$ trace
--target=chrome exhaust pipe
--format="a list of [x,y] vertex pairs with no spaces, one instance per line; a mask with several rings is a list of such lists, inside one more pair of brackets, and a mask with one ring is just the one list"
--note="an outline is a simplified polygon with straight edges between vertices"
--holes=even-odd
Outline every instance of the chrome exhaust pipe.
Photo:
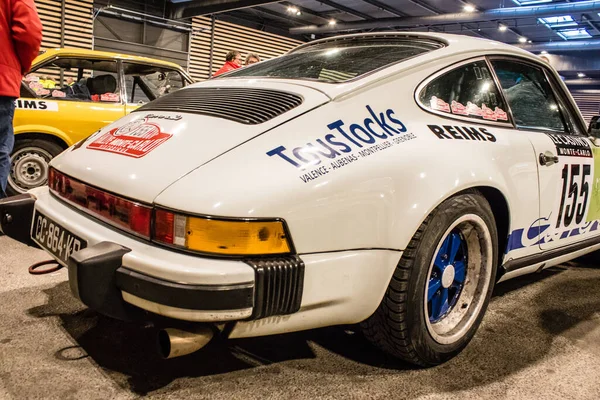
[[213,331],[209,328],[205,326],[202,326],[189,331],[169,328],[159,331],[158,336],[158,347],[160,355],[165,359],[168,359],[183,356],[195,352],[199,350],[209,343],[213,336]]

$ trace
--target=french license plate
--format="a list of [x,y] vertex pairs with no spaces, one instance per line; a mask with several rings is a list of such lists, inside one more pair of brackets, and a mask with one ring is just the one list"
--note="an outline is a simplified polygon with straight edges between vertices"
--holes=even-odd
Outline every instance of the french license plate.
[[32,239],[44,249],[56,257],[60,263],[66,266],[69,258],[72,254],[82,249],[87,247],[87,242],[79,237],[70,232],[43,214],[36,210],[34,214],[32,233]]

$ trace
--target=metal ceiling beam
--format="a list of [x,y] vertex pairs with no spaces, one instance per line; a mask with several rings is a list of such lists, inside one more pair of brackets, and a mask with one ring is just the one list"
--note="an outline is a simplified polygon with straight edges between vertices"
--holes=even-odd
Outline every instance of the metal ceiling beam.
[[595,34],[600,34],[600,28],[598,24],[594,21],[586,14],[582,14],[582,22],[585,23],[595,31]]
[[272,16],[292,23],[293,24],[299,24],[306,23],[306,21],[301,19],[296,16],[282,14],[278,12],[267,9],[263,7],[254,7],[252,10]]
[[575,3],[553,3],[542,5],[493,9],[481,12],[445,14],[420,17],[404,17],[379,19],[375,21],[364,21],[340,23],[334,26],[325,25],[319,26],[314,25],[303,27],[291,28],[290,32],[295,34],[306,33],[326,33],[392,27],[402,27],[429,26],[497,21],[563,15],[571,13],[600,12],[600,0],[588,0]]
[[317,0],[321,3],[337,9],[347,13],[353,15],[357,16],[366,20],[374,20],[374,17],[370,16],[370,15],[357,11],[353,9],[329,0]]
[[[442,11],[420,0],[407,0],[412,4],[416,5],[425,10],[436,15],[442,14]],[[466,30],[471,32],[477,36],[487,39],[490,37],[486,35],[480,31],[466,24],[459,24],[461,32],[465,28]],[[465,3],[461,0],[458,1],[464,4]]]
[[330,18],[314,11],[305,8],[294,4],[288,3],[282,3],[280,4],[286,7],[294,7],[298,9],[303,15],[308,15],[325,20],[327,23],[330,19]]
[[518,45],[518,47],[531,52],[552,51],[581,51],[600,50],[600,39],[596,39],[594,40],[587,40],[565,41],[561,41],[538,44],[528,44]]
[[167,3],[167,18],[174,19],[188,18],[194,16],[220,13],[234,10],[257,6],[270,3],[275,3],[279,1],[267,0],[183,0],[172,0]]
[[[507,30],[512,33],[518,37],[519,37],[523,36],[520,34],[520,32],[513,28],[508,28],[507,26]],[[457,0],[463,7],[463,8],[468,5],[473,6],[475,6],[473,4],[467,1],[463,0]],[[482,37],[489,39],[491,38],[487,35],[482,35]]]
[[407,0],[411,3],[418,6],[423,9],[435,14],[441,14],[440,10],[439,10],[432,6],[422,1],[418,0]]
[[361,0],[364,2],[372,5],[388,12],[395,15],[402,17],[408,16],[408,14],[402,12],[393,7],[381,2],[377,0]]

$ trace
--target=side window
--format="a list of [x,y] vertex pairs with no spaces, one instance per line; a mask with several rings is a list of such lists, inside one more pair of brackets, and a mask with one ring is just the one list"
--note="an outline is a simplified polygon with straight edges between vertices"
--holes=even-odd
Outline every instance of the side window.
[[561,132],[567,132],[560,108],[550,85],[541,69],[527,64],[503,60],[494,60],[492,64],[500,82],[506,98],[512,112],[517,127],[524,128],[543,129]]
[[461,66],[434,79],[420,92],[419,97],[420,103],[428,109],[445,114],[463,116],[475,119],[504,122],[508,122],[508,117],[505,106],[486,63],[482,60]]
[[37,68],[29,73],[23,80],[22,89],[21,94],[29,92],[39,98],[50,98],[63,100],[109,102],[120,102],[120,91],[117,72],[117,62],[110,60],[98,60],[67,58],[59,58]]
[[183,77],[178,71],[162,67],[130,63],[124,63],[125,82],[127,97],[127,102],[131,104],[143,104],[184,87],[185,81]]

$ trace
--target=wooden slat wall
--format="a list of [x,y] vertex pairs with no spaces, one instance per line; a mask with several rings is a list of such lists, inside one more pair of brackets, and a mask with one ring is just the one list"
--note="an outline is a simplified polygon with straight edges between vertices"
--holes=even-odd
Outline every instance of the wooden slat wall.
[[189,66],[188,70],[191,76],[196,80],[208,79],[209,75],[210,54],[211,26],[211,22],[210,18],[202,17],[194,17],[192,20],[192,31],[190,43]]
[[43,37],[41,46],[41,50],[52,48],[59,48],[61,41],[61,0],[35,0],[36,7],[43,26]]
[[[61,15],[62,3],[65,2],[65,16],[64,47],[71,47],[93,49],[93,0],[35,0],[43,26],[43,33],[42,50],[61,47]],[[259,54],[262,60],[276,57],[301,44],[301,41],[222,21],[217,20],[215,24],[215,30],[212,73],[216,72],[224,63],[226,53],[231,50],[237,50],[241,52],[243,57],[250,52]],[[200,80],[209,78],[211,27],[211,21],[209,17],[193,17],[192,22],[194,33],[191,40],[189,71],[194,79]]]
[[93,0],[35,0],[36,5],[43,27],[43,38],[41,48],[42,50],[61,47],[61,23],[62,3],[65,2],[65,18],[64,41],[64,47],[74,47],[79,48],[92,49],[93,21]]
[[591,118],[595,116],[600,115],[600,90],[596,89],[590,89],[570,88],[571,93],[585,120],[589,125]]
[[87,49],[92,49],[93,43],[93,0],[63,0],[65,3],[65,47],[71,47]]
[[[300,41],[266,32],[222,21],[217,20],[215,24],[215,31],[213,57],[212,73],[216,72],[225,62],[226,53],[231,50],[237,50],[241,52],[244,59],[248,52],[256,53],[264,60],[278,56],[303,43]],[[190,58],[190,73],[194,79],[199,80],[209,78],[211,22],[209,17],[193,17],[192,23],[195,34],[192,36]],[[204,31],[198,32],[203,27]]]

